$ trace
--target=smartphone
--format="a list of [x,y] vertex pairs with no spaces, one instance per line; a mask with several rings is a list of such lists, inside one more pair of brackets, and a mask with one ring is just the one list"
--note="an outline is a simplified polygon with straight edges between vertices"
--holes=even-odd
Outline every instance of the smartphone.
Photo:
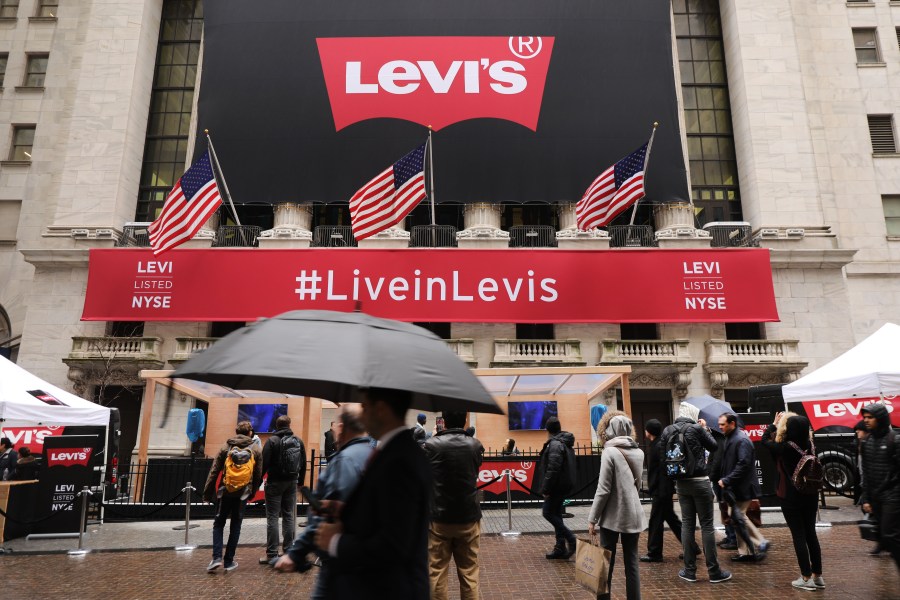
[[436,417],[436,429],[439,433],[440,432],[445,430],[445,423],[444,418],[439,416],[440,417]]
[[66,404],[52,395],[41,390],[30,390],[26,393],[28,393],[37,399],[49,405],[67,406]]
[[302,495],[306,498],[309,503],[311,508],[317,512],[322,512],[322,504],[320,500],[312,490],[307,486],[301,486],[300,489]]

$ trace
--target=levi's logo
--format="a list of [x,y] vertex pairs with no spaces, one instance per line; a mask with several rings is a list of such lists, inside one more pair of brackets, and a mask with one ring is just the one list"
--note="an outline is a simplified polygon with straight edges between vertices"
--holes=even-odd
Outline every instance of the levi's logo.
[[63,466],[68,467],[78,465],[87,466],[92,453],[92,448],[61,448],[57,449],[52,449],[47,452],[47,461],[48,467],[57,466]]
[[477,118],[498,118],[512,121],[536,131],[554,37],[398,37],[376,38],[317,38],[317,44],[336,129],[340,130],[351,124],[373,118],[399,118],[438,129],[457,122]]

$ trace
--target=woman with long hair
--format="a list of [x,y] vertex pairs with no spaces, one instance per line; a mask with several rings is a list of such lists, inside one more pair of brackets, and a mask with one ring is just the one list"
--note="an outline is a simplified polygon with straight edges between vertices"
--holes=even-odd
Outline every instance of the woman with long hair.
[[803,493],[794,486],[792,477],[803,454],[814,451],[811,441],[812,433],[809,420],[805,417],[789,412],[776,414],[775,422],[767,428],[762,443],[772,454],[776,461],[779,475],[777,494],[781,502],[783,515],[789,528],[801,573],[801,577],[791,583],[793,587],[808,591],[826,588],[822,573],[822,554],[816,532],[816,519],[818,508],[818,495]]
[[603,447],[597,490],[589,516],[589,532],[593,537],[599,528],[600,536],[600,545],[611,551],[608,579],[608,592],[603,598],[609,599],[617,541],[621,540],[626,582],[626,596],[628,600],[641,600],[640,588],[638,542],[640,534],[644,527],[644,513],[638,493],[643,467],[644,455],[634,438],[634,428],[631,420],[625,413],[618,411],[608,411],[603,417],[597,427],[598,436]]

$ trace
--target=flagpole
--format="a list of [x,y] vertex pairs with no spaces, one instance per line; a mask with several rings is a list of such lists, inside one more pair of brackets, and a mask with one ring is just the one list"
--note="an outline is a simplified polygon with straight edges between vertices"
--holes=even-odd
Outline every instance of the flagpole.
[[208,129],[204,129],[204,134],[206,135],[211,156],[219,173],[219,175],[222,180],[223,188],[237,225],[241,227],[241,224],[232,200],[221,166],[218,161]]
[[428,148],[429,170],[429,181],[430,193],[432,226],[436,225],[436,216],[435,207],[434,188],[433,165],[433,152],[432,129],[430,125],[428,127]]
[[[646,182],[646,173],[655,133],[659,125],[659,122],[654,122],[653,127],[646,151],[643,169],[644,173],[643,177]],[[633,225],[635,219],[637,207],[640,200],[640,197],[635,203],[633,209],[629,225]]]

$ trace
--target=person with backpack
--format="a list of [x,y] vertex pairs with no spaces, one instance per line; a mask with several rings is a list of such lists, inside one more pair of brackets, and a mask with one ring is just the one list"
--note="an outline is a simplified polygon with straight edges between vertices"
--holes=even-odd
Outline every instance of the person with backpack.
[[822,484],[822,466],[816,457],[809,420],[794,413],[777,413],[773,424],[768,426],[761,443],[772,455],[775,460],[778,474],[778,484],[776,492],[781,504],[784,517],[790,531],[801,575],[797,580],[792,581],[792,587],[811,592],[826,587],[822,574],[822,554],[816,531],[816,520],[818,508],[818,494]]
[[573,490],[576,478],[574,448],[575,437],[572,433],[561,430],[561,425],[558,417],[549,417],[545,426],[549,438],[541,450],[535,475],[535,493],[543,497],[542,515],[554,528],[556,539],[555,547],[545,557],[549,559],[567,559],[574,555],[576,548],[576,538],[572,531],[567,528],[563,520],[563,506],[566,498]]
[[681,579],[690,582],[696,582],[695,528],[699,517],[701,529],[703,551],[710,583],[718,583],[730,580],[733,574],[720,568],[718,561],[713,517],[715,497],[709,477],[706,453],[716,452],[717,444],[703,420],[699,419],[699,408],[683,401],[679,409],[679,417],[662,432],[660,446],[666,475],[675,480],[682,516],[682,540],[684,559],[684,567],[678,574]]
[[275,422],[275,431],[265,443],[262,452],[263,471],[266,475],[266,483],[264,487],[267,525],[267,539],[266,556],[259,559],[259,563],[274,566],[278,559],[279,533],[279,515],[281,518],[281,545],[284,553],[293,542],[296,531],[297,490],[298,480],[301,484],[305,481],[306,463],[306,454],[304,442],[290,430],[291,418],[286,415],[280,415]]
[[863,491],[861,499],[863,511],[872,514],[878,523],[881,548],[889,552],[900,570],[900,441],[891,426],[890,414],[883,404],[875,402],[864,407],[861,412],[870,434],[862,445],[863,469]]
[[[204,487],[203,497],[206,502],[217,502],[213,531],[213,555],[206,571],[211,573],[223,565],[226,572],[234,570],[238,565],[234,559],[247,499],[254,495],[262,483],[262,453],[251,437],[253,427],[249,421],[242,421],[237,424],[234,436],[226,441],[215,457]],[[223,542],[225,521],[231,520],[228,540],[223,557]]]

